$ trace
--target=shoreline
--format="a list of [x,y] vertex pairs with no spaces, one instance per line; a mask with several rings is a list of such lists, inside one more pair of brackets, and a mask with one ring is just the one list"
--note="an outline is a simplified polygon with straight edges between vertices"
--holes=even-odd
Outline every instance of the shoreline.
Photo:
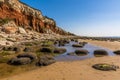
[[[120,69],[119,69],[116,71],[104,71],[96,70],[91,67],[94,64],[101,63],[105,63],[112,64],[120,66],[120,60],[119,56],[109,56],[105,57],[97,58],[88,59],[80,61],[64,62],[57,62],[49,66],[43,67],[40,68],[32,71],[26,72],[22,74],[17,75],[10,77],[2,79],[0,80],[118,80],[120,79],[119,77]],[[110,76],[111,75],[113,76]]]
[[118,50],[120,50],[120,42],[116,41],[112,42],[108,41],[104,41],[92,40],[87,40],[79,39],[79,41],[84,42],[88,42],[89,43],[97,46],[106,48],[113,51]]
[[[45,67],[41,67],[34,70],[31,70],[27,72],[25,72],[15,75],[0,79],[1,80],[120,80],[119,76],[120,72],[120,69],[119,69],[116,71],[104,71],[96,70],[92,68],[92,65],[99,63],[104,63],[113,64],[119,66],[120,66],[120,57],[118,56],[106,56],[104,57],[98,57],[90,58],[83,60],[67,61],[58,61],[55,63]],[[98,41],[85,40],[81,40],[79,41],[84,41],[97,46],[104,47],[111,50],[116,50],[120,48],[118,47],[120,47],[118,43],[120,43],[120,42],[115,41],[115,42]],[[114,45],[112,48],[111,45]],[[119,48],[116,48],[117,47]],[[110,76],[111,75],[113,76]]]

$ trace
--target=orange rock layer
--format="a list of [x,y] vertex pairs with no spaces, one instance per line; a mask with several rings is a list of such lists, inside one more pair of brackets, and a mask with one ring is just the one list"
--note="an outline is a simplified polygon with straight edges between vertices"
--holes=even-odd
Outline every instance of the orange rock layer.
[[[26,29],[32,29],[38,32],[42,33],[46,33],[48,31],[45,31],[49,29],[55,33],[63,35],[68,35],[68,32],[65,31],[56,26],[56,24],[54,20],[53,19],[51,23],[44,20],[42,19],[47,17],[42,16],[44,17],[42,18],[38,18],[38,17],[31,15],[29,14],[32,14],[28,12],[28,13],[23,12],[16,9],[12,7],[10,6],[12,5],[8,5],[8,4],[4,2],[0,2],[0,19],[4,19],[8,18],[14,21],[15,21],[16,25],[24,27]],[[20,4],[22,4],[21,2]],[[26,9],[28,9],[27,7]]]

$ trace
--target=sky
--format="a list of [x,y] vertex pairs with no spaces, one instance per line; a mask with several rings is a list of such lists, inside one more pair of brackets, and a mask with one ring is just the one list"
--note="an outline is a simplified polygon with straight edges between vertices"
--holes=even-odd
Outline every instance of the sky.
[[40,10],[44,16],[47,16],[54,19],[59,27],[63,28],[65,30],[76,34],[82,36],[120,36],[120,0],[20,0],[23,2],[31,6],[32,7]]

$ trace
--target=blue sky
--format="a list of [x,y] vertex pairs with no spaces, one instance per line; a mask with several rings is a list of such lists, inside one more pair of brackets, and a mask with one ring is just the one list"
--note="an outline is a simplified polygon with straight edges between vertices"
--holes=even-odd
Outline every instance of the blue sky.
[[120,0],[20,0],[23,2],[29,5],[42,11],[43,15],[45,15],[52,18],[56,20],[57,24],[57,25],[66,30],[74,33],[78,35],[85,36],[120,36]]

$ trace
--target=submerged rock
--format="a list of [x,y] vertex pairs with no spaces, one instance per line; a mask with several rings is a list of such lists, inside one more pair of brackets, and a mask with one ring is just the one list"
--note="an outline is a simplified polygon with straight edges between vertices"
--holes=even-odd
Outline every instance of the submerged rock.
[[72,56],[76,56],[76,53],[74,52],[69,52],[71,53],[67,53],[67,55]]
[[54,53],[62,54],[66,52],[67,50],[64,48],[55,48]]

